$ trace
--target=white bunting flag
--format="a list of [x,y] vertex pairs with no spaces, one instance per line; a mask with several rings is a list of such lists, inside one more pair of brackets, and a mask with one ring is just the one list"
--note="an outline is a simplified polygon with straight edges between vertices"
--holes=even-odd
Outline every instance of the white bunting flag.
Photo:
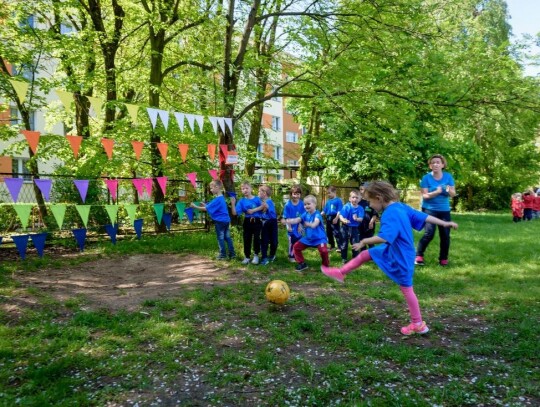
[[184,113],[176,112],[174,112],[174,115],[177,121],[179,127],[182,133],[184,130],[184,120],[185,116]]
[[155,129],[157,123],[158,113],[158,109],[152,108],[147,108],[147,113],[148,111],[149,116],[153,129]]
[[195,118],[198,124],[201,133],[203,130],[204,120],[204,116],[200,115],[195,115]]
[[166,130],[168,129],[169,117],[169,112],[165,110],[158,110],[159,117],[160,117],[163,124]]
[[216,117],[210,116],[208,117],[211,123],[215,134],[217,134],[217,130],[218,122],[217,124],[218,118]]
[[194,132],[194,127],[195,115],[191,114],[185,114],[185,116],[188,122],[188,124],[192,132]]

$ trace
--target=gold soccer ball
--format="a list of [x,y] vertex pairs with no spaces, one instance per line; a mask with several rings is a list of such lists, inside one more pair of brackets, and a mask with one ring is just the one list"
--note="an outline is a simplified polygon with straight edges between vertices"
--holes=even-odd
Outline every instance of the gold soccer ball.
[[268,283],[265,290],[265,293],[267,300],[275,304],[281,305],[285,303],[288,299],[290,294],[290,290],[288,286],[284,281],[280,280],[273,280]]

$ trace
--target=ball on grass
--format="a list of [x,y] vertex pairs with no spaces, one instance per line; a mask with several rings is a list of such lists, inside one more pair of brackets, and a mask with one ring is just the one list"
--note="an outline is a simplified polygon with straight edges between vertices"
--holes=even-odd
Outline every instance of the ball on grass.
[[290,294],[290,290],[288,286],[284,281],[280,280],[273,280],[268,283],[265,290],[265,293],[267,300],[275,304],[281,305],[285,303],[288,299]]

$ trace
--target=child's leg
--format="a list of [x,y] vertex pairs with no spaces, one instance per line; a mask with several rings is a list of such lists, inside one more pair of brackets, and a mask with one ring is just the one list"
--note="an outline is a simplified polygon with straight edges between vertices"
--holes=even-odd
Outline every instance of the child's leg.
[[412,286],[408,287],[400,286],[400,290],[401,290],[406,300],[410,314],[412,324],[413,323],[418,324],[422,322],[422,318],[419,306],[419,303]]
[[372,260],[368,250],[367,250],[360,252],[360,254],[352,259],[348,262],[343,265],[340,269],[341,273],[345,275],[351,272],[355,269],[359,267],[366,262],[370,261]]
[[222,258],[226,258],[225,236],[226,229],[227,229],[226,225],[228,225],[228,223],[222,222],[215,222],[215,230],[219,248],[219,257]]
[[236,255],[233,242],[231,236],[230,229],[230,225],[231,224],[227,223],[225,231],[225,241],[228,247],[229,253],[229,257],[232,258],[236,257]]
[[[360,242],[359,227],[351,227],[351,244],[354,244]],[[353,258],[357,257],[359,252],[353,249],[352,250],[352,256]]]
[[294,258],[294,252],[293,248],[295,244],[299,239],[299,238],[292,234],[290,234],[288,235],[289,239],[289,256],[290,258]]
[[269,241],[269,221],[265,221],[262,225],[261,232],[261,239],[260,243],[261,249],[262,258],[265,259],[267,258]]
[[261,233],[262,223],[261,219],[257,218],[254,219],[256,220],[252,223],[253,239],[253,250],[255,254],[255,255],[259,255],[261,248]]
[[329,257],[327,245],[325,243],[321,243],[323,244],[318,245],[317,248],[320,254],[322,261],[322,265],[328,267],[329,265]]
[[243,236],[244,252],[245,258],[250,258],[251,254],[251,236],[252,236],[250,224],[250,218],[246,218],[244,219],[243,228]]
[[350,228],[346,225],[342,225],[341,229],[342,239],[341,254],[342,260],[346,261],[348,256],[348,248],[350,237]]
[[300,264],[304,263],[305,261],[302,251],[306,249],[308,246],[304,245],[302,242],[298,241],[294,244],[293,248],[294,256],[297,263]]
[[266,222],[269,223],[270,250],[270,257],[274,257],[276,255],[278,243],[278,228],[277,219],[273,219]]
[[335,247],[335,241],[333,232],[332,227],[332,219],[328,214],[326,217],[326,234],[328,242],[331,248]]

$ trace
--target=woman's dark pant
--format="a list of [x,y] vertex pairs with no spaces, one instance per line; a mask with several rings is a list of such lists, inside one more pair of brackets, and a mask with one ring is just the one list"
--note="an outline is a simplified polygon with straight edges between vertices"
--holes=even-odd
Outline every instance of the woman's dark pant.
[[[450,228],[447,228],[429,223],[425,223],[425,232],[423,236],[420,240],[417,247],[416,255],[424,257],[424,253],[430,243],[434,238],[436,227],[438,227],[440,240],[440,246],[439,261],[448,259],[450,243]],[[422,208],[422,211],[427,214],[442,220],[447,221],[451,221],[450,211],[434,211]]]

